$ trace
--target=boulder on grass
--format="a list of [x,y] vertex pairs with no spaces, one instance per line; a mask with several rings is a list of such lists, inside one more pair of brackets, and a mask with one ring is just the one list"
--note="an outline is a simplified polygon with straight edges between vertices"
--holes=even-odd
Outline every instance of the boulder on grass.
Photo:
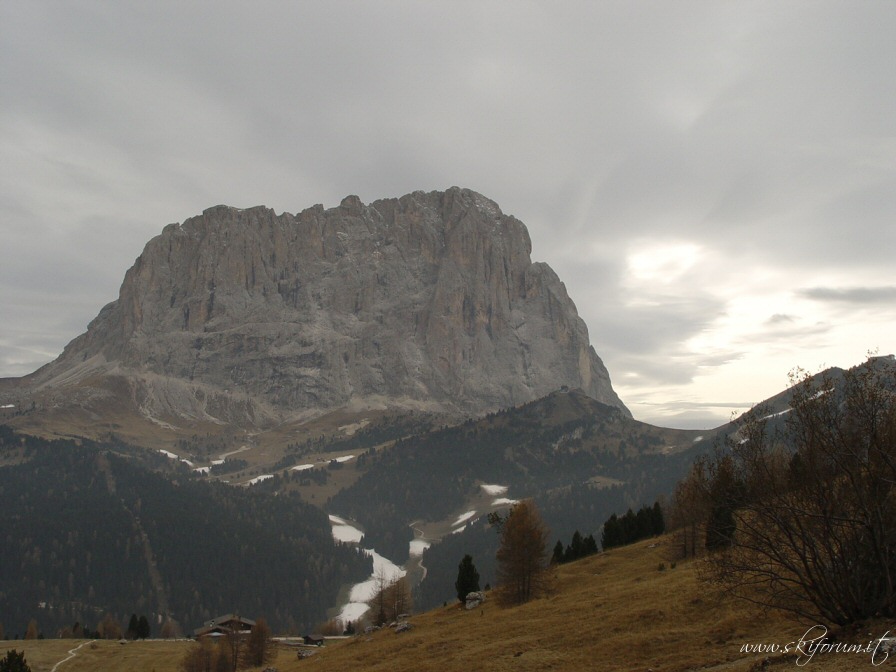
[[484,592],[478,591],[467,593],[465,600],[465,609],[470,610],[475,609],[483,604],[486,598]]

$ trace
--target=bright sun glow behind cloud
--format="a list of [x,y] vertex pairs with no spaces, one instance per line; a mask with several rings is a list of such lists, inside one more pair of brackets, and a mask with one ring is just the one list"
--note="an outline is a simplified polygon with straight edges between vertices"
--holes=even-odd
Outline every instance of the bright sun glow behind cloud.
[[[685,426],[712,427],[787,387],[789,371],[799,366],[813,372],[825,367],[857,364],[869,349],[887,349],[887,326],[892,320],[874,299],[892,290],[814,290],[829,287],[875,287],[881,283],[881,269],[870,268],[861,273],[843,274],[830,269],[774,265],[761,256],[733,247],[726,251],[710,244],[679,240],[639,240],[628,246],[620,277],[623,319],[643,326],[643,333],[628,332],[635,348],[660,342],[647,363],[645,357],[630,356],[613,372],[616,389],[638,419]],[[867,306],[845,300],[855,295],[868,299]],[[839,310],[825,297],[845,297]],[[662,387],[651,387],[656,380],[664,380]],[[700,326],[681,329],[681,324]]]
[[[699,331],[682,340],[661,358],[669,371],[680,365],[690,367],[695,374],[684,383],[663,386],[661,394],[650,391],[637,371],[620,371],[616,387],[637,418],[646,420],[675,415],[679,425],[710,427],[786,388],[789,372],[798,367],[814,373],[829,366],[848,366],[860,361],[871,350],[887,354],[892,311],[882,311],[879,304],[845,305],[838,312],[827,303],[814,299],[806,288],[831,285],[849,286],[851,278],[834,275],[806,275],[805,284],[794,285],[790,270],[743,262],[734,269],[718,261],[723,255],[706,254],[704,260],[698,245],[668,245],[649,248],[628,258],[628,282],[643,297],[652,297],[651,302],[637,305],[658,307],[681,300],[682,296],[699,293],[720,307]],[[868,277],[852,277],[852,283],[863,280],[871,285],[881,274],[870,273]],[[717,406],[705,401],[710,399],[718,400]]]

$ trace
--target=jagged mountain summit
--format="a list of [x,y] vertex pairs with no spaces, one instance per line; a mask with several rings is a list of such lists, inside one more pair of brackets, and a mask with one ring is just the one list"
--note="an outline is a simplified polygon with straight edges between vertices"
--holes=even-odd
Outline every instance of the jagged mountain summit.
[[311,417],[339,408],[406,408],[472,415],[533,400],[561,387],[579,388],[596,400],[627,410],[614,392],[606,369],[589,342],[588,332],[562,282],[547,264],[531,262],[531,241],[523,223],[503,213],[496,203],[468,189],[452,188],[444,192],[418,192],[365,205],[354,195],[329,210],[317,205],[292,216],[261,206],[245,209],[217,205],[180,224],[171,224],[150,241],[125,277],[118,299],[104,307],[85,333],[73,340],[56,360],[28,376],[3,384],[0,396],[22,408],[77,408],[103,421],[105,409],[126,407],[154,423],[176,427],[197,421],[251,430]]

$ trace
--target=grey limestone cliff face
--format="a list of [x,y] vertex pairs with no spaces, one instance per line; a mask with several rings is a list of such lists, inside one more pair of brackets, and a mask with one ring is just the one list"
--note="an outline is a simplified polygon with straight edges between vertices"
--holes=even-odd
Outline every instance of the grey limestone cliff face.
[[475,414],[532,400],[564,386],[583,389],[590,397],[624,409],[563,284],[546,264],[530,262],[531,244],[526,227],[487,198],[469,190],[453,188],[445,192],[417,193],[365,205],[352,195],[330,210],[317,205],[294,215],[259,206],[247,209],[216,206],[180,224],[171,224],[149,242],[124,279],[118,300],[106,306],[83,334],[70,343],[59,358],[30,377],[35,386],[98,385],[106,377],[125,379],[134,403],[143,414],[154,417],[201,418],[218,422],[262,425],[354,405],[399,406]]

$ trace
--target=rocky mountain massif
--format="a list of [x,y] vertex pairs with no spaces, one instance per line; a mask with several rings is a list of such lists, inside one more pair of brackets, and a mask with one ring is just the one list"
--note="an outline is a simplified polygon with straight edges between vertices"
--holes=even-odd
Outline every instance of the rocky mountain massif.
[[[84,431],[90,427],[123,428],[133,417],[167,429],[230,427],[255,433],[288,422],[299,422],[338,409],[404,408],[468,416],[531,401],[566,385],[629,414],[613,390],[606,369],[589,342],[588,331],[557,275],[545,264],[530,261],[531,244],[525,225],[476,192],[453,188],[443,192],[419,192],[366,205],[352,195],[330,210],[318,205],[291,216],[261,206],[243,210],[219,205],[180,224],[171,224],[149,242],[124,279],[118,300],[104,307],[85,332],[69,344],[58,359],[23,379],[0,381],[0,401],[52,425],[50,418],[66,418]],[[13,423],[27,428],[28,419]]]

